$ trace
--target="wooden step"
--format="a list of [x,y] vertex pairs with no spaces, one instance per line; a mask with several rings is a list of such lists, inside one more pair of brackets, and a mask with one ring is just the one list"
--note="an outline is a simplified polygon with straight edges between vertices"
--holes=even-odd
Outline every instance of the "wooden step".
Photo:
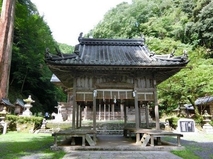
[[89,134],[86,134],[86,140],[89,144],[91,146],[95,146],[95,142],[94,142]]
[[144,133],[141,139],[142,147],[148,146],[147,145],[150,139],[150,135],[148,134],[146,134]]

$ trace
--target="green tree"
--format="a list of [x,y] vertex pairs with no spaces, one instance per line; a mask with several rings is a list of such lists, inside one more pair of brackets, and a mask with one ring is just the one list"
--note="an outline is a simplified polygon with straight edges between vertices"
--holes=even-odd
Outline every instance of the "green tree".
[[206,93],[213,94],[212,89],[212,82],[207,79],[212,79],[212,66],[213,62],[212,60],[213,54],[211,49],[212,33],[212,2],[209,0],[162,0],[133,0],[132,4],[121,3],[107,13],[102,21],[90,32],[94,37],[109,38],[136,38],[142,34],[146,36],[146,42],[150,49],[157,54],[171,53],[174,48],[177,48],[175,55],[182,55],[184,50],[187,50],[190,61],[185,69],[183,69],[178,73],[162,83],[158,87],[158,93],[160,101],[162,101],[161,105],[165,112],[170,112],[174,109],[181,103],[190,103],[190,101],[193,105],[196,98],[204,96]]
[[74,52],[74,47],[66,44],[60,43],[58,43],[58,47],[60,47],[58,49],[63,53],[69,54]]
[[[43,19],[43,17],[39,16],[38,12],[35,6],[29,1],[25,0],[17,1],[16,10],[14,32],[14,39],[11,70],[10,79],[10,92],[9,96],[14,100],[17,98],[26,98],[30,95],[32,95],[32,98],[37,101],[34,104],[35,106],[32,111],[37,112],[49,111],[53,111],[56,104],[57,106],[57,101],[64,100],[64,97],[61,98],[62,90],[55,87],[50,81],[52,74],[51,72],[45,63],[44,59],[45,55],[45,50],[47,47],[51,49],[57,47],[57,43],[53,38],[49,27]],[[20,93],[19,95],[12,92],[15,90]]]

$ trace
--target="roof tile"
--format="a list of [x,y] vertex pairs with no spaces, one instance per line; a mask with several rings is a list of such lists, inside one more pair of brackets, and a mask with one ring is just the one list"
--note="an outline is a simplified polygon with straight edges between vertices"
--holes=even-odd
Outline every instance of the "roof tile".
[[76,47],[78,54],[74,55],[69,55],[65,54],[61,57],[55,55],[51,57],[50,56],[46,58],[47,63],[53,63],[61,65],[134,65],[138,66],[155,65],[159,66],[162,65],[176,65],[180,64],[187,63],[187,58],[181,57],[171,57],[167,55],[156,55],[152,56],[153,53],[149,51],[149,50],[144,44],[144,39],[116,39],[118,40],[112,39],[96,39],[82,38],[80,42]]

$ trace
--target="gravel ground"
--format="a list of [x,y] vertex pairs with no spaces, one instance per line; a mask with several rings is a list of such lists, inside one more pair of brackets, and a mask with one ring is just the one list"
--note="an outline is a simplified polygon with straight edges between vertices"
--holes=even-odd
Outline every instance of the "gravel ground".
[[[181,145],[184,146],[192,151],[202,159],[213,159],[213,133],[207,134],[202,132],[198,132],[196,133],[192,133],[186,134],[188,133],[182,134],[185,136],[181,138]],[[168,141],[175,142],[176,139],[175,138],[171,138],[169,139],[165,139]]]

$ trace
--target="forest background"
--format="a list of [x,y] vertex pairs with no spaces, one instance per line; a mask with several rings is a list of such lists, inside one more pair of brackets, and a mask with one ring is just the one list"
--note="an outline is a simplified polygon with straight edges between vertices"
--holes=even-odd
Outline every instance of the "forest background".
[[[194,101],[199,97],[213,94],[213,33],[213,1],[209,0],[133,0],[131,4],[125,2],[118,5],[107,12],[104,17],[90,32],[85,34],[85,37],[93,36],[95,38],[139,38],[144,35],[148,48],[157,54],[169,54],[174,51],[176,55],[181,55],[185,49],[188,54],[190,61],[187,66],[178,73],[172,77],[158,85],[158,90],[159,108],[161,113],[170,113],[181,104],[188,103],[194,104]],[[13,103],[17,98],[26,99],[30,94],[35,101],[32,112],[36,114],[40,112],[51,112],[55,111],[55,106],[58,106],[57,102],[66,101],[66,95],[61,87],[56,86],[50,82],[52,73],[44,62],[46,48],[49,48],[51,52],[56,52],[55,49],[59,49],[64,53],[72,53],[74,46],[70,46],[66,44],[57,43],[54,39],[49,27],[42,16],[40,16],[36,7],[30,0],[17,0],[15,11],[14,36],[13,43],[9,90],[9,100]],[[0,0],[0,6],[2,6],[2,0]]]

